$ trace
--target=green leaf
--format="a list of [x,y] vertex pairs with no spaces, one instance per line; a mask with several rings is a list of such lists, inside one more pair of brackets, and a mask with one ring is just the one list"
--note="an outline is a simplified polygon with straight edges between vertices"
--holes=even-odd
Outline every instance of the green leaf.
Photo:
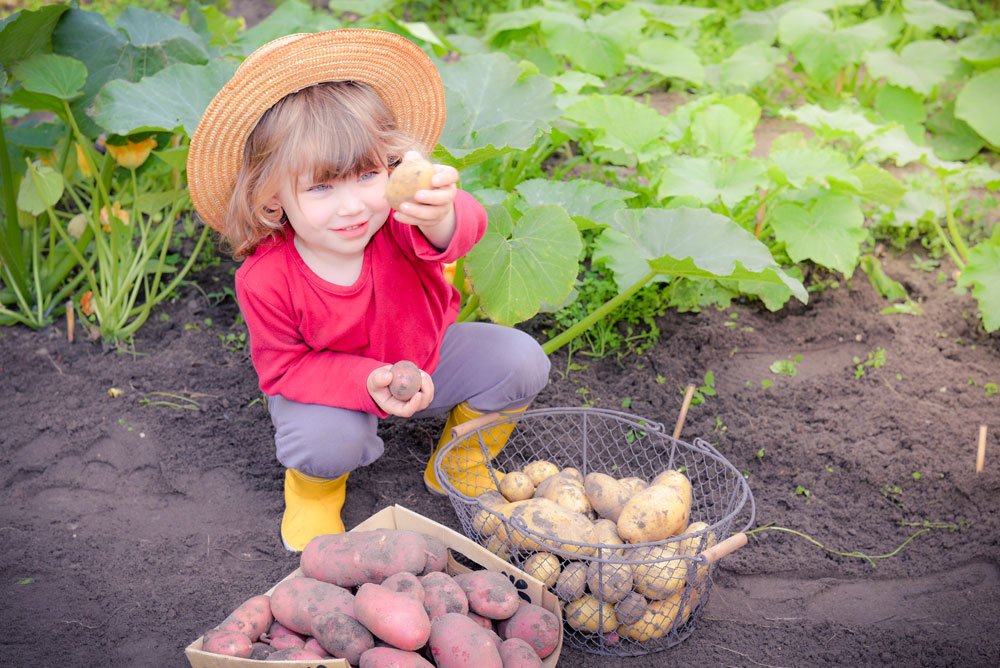
[[717,65],[705,66],[705,79],[713,89],[725,91],[746,91],[770,78],[775,68],[785,60],[784,53],[764,42],[755,42],[739,48],[730,56]]
[[705,209],[678,208],[674,209],[628,209],[617,212],[612,227],[605,229],[595,244],[594,259],[605,262],[614,274],[617,285],[621,288],[634,284],[651,270],[665,277],[684,277],[698,279],[715,279],[724,278],[787,286],[804,304],[809,298],[802,284],[782,271],[774,261],[767,247],[751,234],[728,218]]
[[54,97],[59,99],[68,101],[80,96],[87,77],[87,70],[84,64],[73,58],[51,54],[41,54],[20,62],[11,69],[25,90]]
[[576,222],[579,230],[609,225],[614,212],[625,207],[625,200],[635,197],[635,193],[607,186],[597,182],[579,179],[562,182],[543,179],[532,179],[518,184],[516,189],[523,197],[528,207],[537,207],[550,204],[562,206]]
[[868,233],[863,229],[864,215],[852,199],[842,195],[824,193],[808,207],[790,202],[783,202],[769,212],[769,221],[777,239],[785,244],[788,255],[795,263],[810,260],[822,266],[837,270],[849,277],[857,265],[860,254],[860,244],[867,239]]
[[954,116],[964,121],[994,147],[1000,146],[1000,114],[997,114],[997,92],[1000,88],[1000,68],[996,68],[975,76],[968,80],[956,99]]
[[964,163],[941,161],[930,147],[917,145],[901,126],[890,126],[864,142],[860,150],[870,158],[879,161],[892,159],[897,166],[903,166],[915,162],[922,162],[933,168],[947,172],[956,172],[965,169]]
[[577,279],[578,259],[583,246],[576,225],[560,206],[547,205],[530,209],[518,221],[512,221],[505,208],[499,207],[489,209],[491,224],[483,238],[466,256],[464,265],[482,308],[494,322],[511,325],[524,321],[537,314],[542,304],[561,304],[570,293]]
[[51,51],[51,38],[53,30],[69,7],[63,4],[42,7],[34,11],[24,10],[6,20],[0,29],[0,65],[8,69],[17,62],[37,54]]
[[770,46],[778,36],[780,19],[795,8],[795,3],[787,2],[772,8],[762,11],[742,10],[735,20],[728,21],[728,26],[737,44],[745,45],[760,41]]
[[988,332],[997,331],[1000,327],[1000,225],[994,229],[993,238],[980,243],[970,250],[968,261],[957,282],[959,286],[972,286],[973,296],[978,300],[984,326]]
[[451,157],[460,160],[459,168],[480,162],[508,149],[528,149],[542,132],[547,131],[560,114],[553,95],[551,81],[540,75],[521,77],[520,67],[508,57],[499,53],[466,56],[457,62],[441,66],[440,71],[447,93],[447,119],[440,143]]
[[875,133],[878,127],[868,119],[860,109],[850,107],[846,105],[833,110],[827,110],[817,105],[807,104],[800,107],[781,110],[781,117],[791,118],[814,129],[825,138],[832,139],[847,136],[851,136],[864,139]]
[[975,157],[984,146],[983,138],[965,122],[955,117],[955,106],[954,101],[948,101],[930,117],[927,123],[927,129],[931,133],[928,141],[935,153],[941,158],[945,160],[967,161]]
[[898,206],[906,192],[906,188],[898,179],[885,169],[869,163],[863,163],[852,170],[852,174],[857,178],[861,186],[859,194],[866,199],[892,207]]
[[[595,133],[594,145],[607,150],[621,152],[631,157],[630,164],[653,161],[669,152],[669,148],[661,139],[669,126],[664,116],[650,107],[624,96],[595,94],[586,97],[569,107],[565,113],[566,118],[576,122]],[[621,119],[628,119],[627,123]]]
[[872,286],[881,296],[890,301],[903,301],[908,300],[909,296],[905,288],[886,273],[880,261],[874,255],[866,254],[860,258],[860,267],[868,277]]
[[116,26],[127,33],[130,43],[139,48],[154,49],[166,55],[170,62],[181,62],[200,64],[208,61],[209,55],[198,34],[188,26],[168,15],[135,7],[129,7],[116,19]]
[[993,35],[979,34],[964,39],[957,43],[956,48],[958,54],[962,59],[976,67],[985,69],[1000,66],[1000,39]]
[[867,51],[891,41],[890,37],[895,25],[890,21],[877,19],[838,30],[829,17],[822,13],[808,9],[795,9],[783,15],[779,21],[779,36],[781,43],[791,50],[807,73],[821,83],[829,81],[846,65],[859,62]]
[[173,131],[179,127],[191,136],[210,101],[235,72],[235,65],[228,60],[216,59],[205,65],[175,64],[136,83],[123,80],[110,81],[94,100],[94,120],[110,132],[122,135],[151,130]]
[[38,216],[59,201],[64,191],[64,181],[62,175],[48,166],[36,163],[33,169],[29,169],[21,182],[17,196],[17,209]]
[[903,14],[906,22],[925,32],[929,32],[936,28],[943,28],[948,31],[952,31],[963,23],[975,23],[976,17],[972,11],[957,10],[940,3],[935,0],[903,0]]
[[749,122],[726,104],[713,104],[697,113],[694,117],[690,129],[692,139],[699,145],[715,155],[732,156],[746,156],[754,147],[754,129],[757,121]]
[[626,58],[626,62],[630,65],[656,73],[664,77],[682,79],[700,86],[704,83],[705,79],[703,66],[698,55],[691,49],[674,39],[666,37],[653,37],[655,38],[640,41],[634,54],[629,54]]
[[868,54],[867,63],[870,74],[876,78],[885,78],[891,83],[928,97],[933,91],[935,86],[944,81],[953,71],[960,61],[953,46],[939,40],[924,40],[908,43],[899,54],[889,50],[881,50]]
[[916,141],[922,141],[924,129],[922,124],[926,121],[927,115],[922,96],[910,90],[891,85],[887,85],[881,88],[875,99],[875,108],[885,120],[898,122],[905,127],[908,133]]
[[801,188],[811,181],[829,187],[834,181],[846,183],[859,190],[862,186],[851,170],[845,154],[827,148],[773,149],[769,156],[789,184],[797,188]]
[[717,10],[705,8],[680,5],[660,5],[644,2],[634,2],[636,6],[640,7],[645,15],[654,22],[661,23],[671,27],[684,29],[692,27],[706,18],[717,13]]
[[733,161],[685,156],[671,156],[665,162],[657,193],[660,199],[671,197],[692,197],[702,204],[708,205],[721,200],[724,205],[731,208],[754,194],[767,183],[766,169],[757,159],[743,158]]

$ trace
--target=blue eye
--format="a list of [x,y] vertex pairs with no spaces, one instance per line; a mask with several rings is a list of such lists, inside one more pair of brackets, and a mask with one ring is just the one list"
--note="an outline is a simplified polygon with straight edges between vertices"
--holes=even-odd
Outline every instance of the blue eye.
[[360,174],[358,178],[359,181],[365,181],[373,178],[377,176],[379,172],[377,170],[373,170],[365,173]]
[[330,183],[319,183],[307,187],[306,192],[317,192],[326,190],[332,187]]

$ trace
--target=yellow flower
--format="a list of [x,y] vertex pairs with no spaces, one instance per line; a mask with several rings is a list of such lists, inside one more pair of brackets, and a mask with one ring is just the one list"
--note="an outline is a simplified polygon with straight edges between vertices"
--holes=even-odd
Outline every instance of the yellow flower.
[[92,178],[93,174],[85,152],[83,148],[79,143],[75,143],[76,154],[78,166],[82,174],[86,178]]
[[106,232],[110,232],[110,218],[113,217],[119,220],[123,225],[129,225],[129,215],[127,210],[123,209],[119,201],[115,201],[112,205],[111,210],[109,215],[107,207],[102,207],[100,211],[100,220],[102,224],[102,229]]
[[131,169],[135,169],[144,163],[149,156],[153,148],[157,146],[155,138],[151,136],[138,142],[127,141],[126,145],[119,145],[107,144],[106,149],[115,159],[118,165]]

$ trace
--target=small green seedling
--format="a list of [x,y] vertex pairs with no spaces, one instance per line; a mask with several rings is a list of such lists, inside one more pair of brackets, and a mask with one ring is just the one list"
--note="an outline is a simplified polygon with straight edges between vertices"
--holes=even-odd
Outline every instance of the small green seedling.
[[871,369],[876,370],[882,367],[885,363],[887,358],[887,354],[884,348],[879,347],[874,350],[869,352],[865,361],[856,355],[853,359],[855,366],[854,378],[859,379],[865,375],[866,369]]
[[983,385],[984,392],[986,397],[990,397],[996,395],[1000,392],[1000,388],[998,388],[998,384],[993,382],[988,382]]
[[793,358],[785,360],[777,360],[770,365],[769,369],[774,373],[790,377],[794,377],[798,371],[797,366],[803,359],[803,355],[799,354],[793,357]]

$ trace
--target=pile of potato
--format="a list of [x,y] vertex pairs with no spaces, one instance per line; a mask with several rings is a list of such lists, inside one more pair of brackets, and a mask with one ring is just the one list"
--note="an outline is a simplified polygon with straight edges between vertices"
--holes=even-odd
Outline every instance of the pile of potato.
[[[499,490],[488,491],[478,497],[483,507],[472,516],[472,526],[488,550],[519,565],[550,588],[565,602],[564,611],[567,623],[579,632],[604,634],[606,640],[616,642],[623,637],[640,642],[660,638],[688,618],[698,603],[709,567],[687,558],[717,542],[704,522],[690,523],[693,488],[683,471],[665,470],[648,482],[636,477],[618,479],[595,471],[584,477],[576,468],[562,468],[541,459],[500,477]],[[653,545],[632,545],[659,541],[683,535],[681,539]]]
[[561,629],[558,616],[540,606],[523,601],[511,581],[502,573],[480,570],[452,576],[446,573],[447,549],[440,540],[418,532],[402,530],[379,530],[319,536],[308,544],[301,556],[302,576],[282,580],[269,595],[256,596],[241,605],[219,625],[203,635],[203,651],[264,661],[340,658],[363,668],[421,668],[435,665],[446,668],[535,668],[558,647]]

